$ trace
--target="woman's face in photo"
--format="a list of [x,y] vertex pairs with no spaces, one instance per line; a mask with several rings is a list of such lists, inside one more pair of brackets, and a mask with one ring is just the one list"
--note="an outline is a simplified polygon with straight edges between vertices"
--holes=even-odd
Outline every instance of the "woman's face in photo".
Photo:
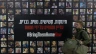
[[32,48],[30,48],[30,52],[33,53],[34,53],[34,49]]
[[52,45],[56,45],[56,42],[54,41],[53,40]]

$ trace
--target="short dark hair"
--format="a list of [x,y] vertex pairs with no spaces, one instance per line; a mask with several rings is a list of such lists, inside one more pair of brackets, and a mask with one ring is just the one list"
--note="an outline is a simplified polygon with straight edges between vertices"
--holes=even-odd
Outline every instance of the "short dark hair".
[[83,28],[84,24],[83,21],[77,21],[77,23],[79,23]]

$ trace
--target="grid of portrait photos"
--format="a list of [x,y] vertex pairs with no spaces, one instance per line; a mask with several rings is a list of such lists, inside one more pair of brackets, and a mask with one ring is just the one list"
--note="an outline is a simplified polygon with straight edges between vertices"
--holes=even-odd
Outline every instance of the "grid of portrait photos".
[[90,39],[94,40],[93,41],[93,42],[92,46],[94,47],[88,47],[89,49],[88,54],[90,54],[92,51],[92,54],[96,54],[96,0],[0,0],[0,35],[1,49],[0,47],[1,51],[0,52],[3,53],[25,53],[46,54],[46,53],[53,54],[58,52],[58,54],[63,54],[61,49],[62,45],[63,47],[64,41],[14,41],[14,16],[19,15],[25,14],[36,15],[61,15],[68,14],[66,15],[70,14],[73,15],[73,34],[74,34],[76,30],[74,29],[75,25],[75,23],[78,19],[79,20],[83,21],[85,26],[84,27],[89,34],[90,35]]
[[[77,0],[69,0],[71,1],[67,0],[65,1],[70,3],[71,4],[67,6],[70,6],[67,8],[72,7],[72,9],[70,9],[72,14],[73,14],[73,35],[76,31],[74,28],[76,25],[75,21],[76,22],[78,20],[79,20],[83,21],[84,25],[84,30],[86,30],[88,32],[89,36],[92,41],[92,45],[91,43],[89,48],[88,46],[88,52],[93,52],[92,53],[92,54],[96,54],[96,0],[79,0],[81,1]],[[89,54],[90,54],[91,53],[89,53]]]

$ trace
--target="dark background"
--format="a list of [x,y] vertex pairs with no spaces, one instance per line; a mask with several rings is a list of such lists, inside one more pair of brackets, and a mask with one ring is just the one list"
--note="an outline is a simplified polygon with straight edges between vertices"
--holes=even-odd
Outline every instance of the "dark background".
[[[33,15],[35,16],[31,15],[19,15],[15,16],[14,20],[15,18],[14,22],[15,20],[14,25],[14,27],[15,31],[14,29],[15,40],[21,40],[19,41],[23,40],[21,41],[28,40],[26,41],[31,40],[29,41],[34,40],[66,40],[67,38],[71,38],[72,36],[72,16],[70,15],[65,15],[67,16],[63,15],[62,16],[60,15],[61,16],[57,15],[53,16],[45,15]],[[62,33],[62,36],[60,37],[44,37],[40,38],[42,37],[37,38],[33,37],[35,38],[32,37],[28,38],[26,33],[29,31],[25,31],[24,26],[24,24],[20,25],[22,24],[19,24],[20,19],[21,20],[25,20],[23,19],[29,20],[27,19],[32,20],[67,20],[67,24],[64,24],[64,30],[56,30],[58,31],[54,30],[55,31],[47,30],[43,31],[39,30],[33,30],[29,32],[42,32],[40,33],[45,32],[43,33],[48,32],[50,33],[53,32],[51,33],[58,32]]]

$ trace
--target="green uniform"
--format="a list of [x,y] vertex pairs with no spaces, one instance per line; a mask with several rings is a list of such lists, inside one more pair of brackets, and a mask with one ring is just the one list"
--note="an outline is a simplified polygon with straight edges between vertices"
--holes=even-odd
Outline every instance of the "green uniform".
[[[85,30],[82,29],[76,29],[77,30],[77,33],[75,34],[75,39],[77,39],[75,42],[73,41],[73,44],[75,44],[76,43],[76,45],[71,45],[71,44],[69,44],[69,42],[66,42],[66,44],[64,45],[65,48],[61,48],[67,52],[65,54],[77,54],[77,51],[74,51],[74,50],[77,50],[77,49],[72,49],[73,46],[78,46],[79,47],[76,42],[77,42],[77,40],[80,40],[83,41],[83,45],[86,45],[91,42],[90,41],[88,34]],[[83,54],[87,54],[87,52],[88,51],[86,47],[85,48],[83,47],[84,48],[84,51],[85,53],[83,53]],[[67,48],[67,51],[66,51],[66,46],[68,47],[69,46],[70,50],[68,50],[68,48]],[[78,53],[78,54],[82,54],[82,52],[81,51],[79,51],[80,53]],[[81,49],[82,50],[82,49],[81,49],[82,47],[78,49]],[[72,41],[72,40],[69,40],[69,41]],[[68,43],[69,45],[67,45]],[[67,51],[69,51],[68,53]],[[82,37],[81,34],[82,34]],[[70,45],[70,46],[69,45]]]
[[[75,34],[75,38],[79,40],[82,40],[84,45],[88,45],[86,44],[90,43],[90,39],[88,34],[85,30],[81,29],[76,29],[77,33]],[[81,31],[82,33],[82,38],[80,35]]]
[[[82,41],[83,41],[83,45],[85,45],[86,46],[89,42],[90,44],[90,39],[88,34],[85,30],[81,29],[76,29],[77,33],[76,31],[75,38]],[[86,47],[86,54],[87,54],[87,50],[88,51]],[[78,53],[81,54],[83,53]],[[81,36],[82,34],[82,38]],[[81,34],[81,32],[82,32],[82,33]]]

